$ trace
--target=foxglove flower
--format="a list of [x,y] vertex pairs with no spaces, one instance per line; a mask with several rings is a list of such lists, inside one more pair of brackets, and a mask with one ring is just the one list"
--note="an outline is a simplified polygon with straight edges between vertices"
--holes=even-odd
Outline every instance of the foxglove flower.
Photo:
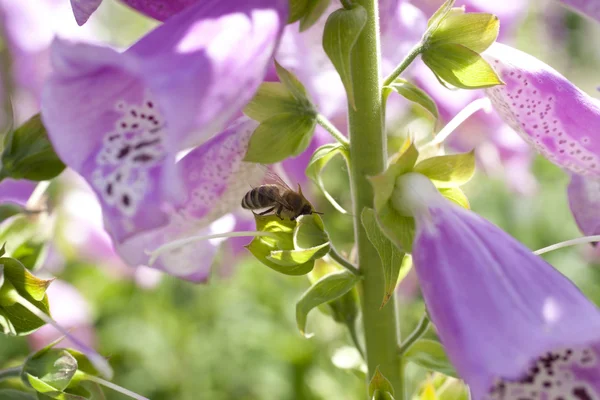
[[[64,162],[83,176],[93,187],[103,208],[105,226],[114,241],[117,252],[131,265],[144,264],[148,259],[145,252],[183,235],[198,234],[217,218],[239,206],[239,200],[247,190],[250,176],[257,173],[256,168],[242,163],[250,135],[257,124],[244,119],[222,130],[252,96],[262,80],[267,65],[273,54],[287,17],[286,1],[255,0],[250,2],[222,1],[204,1],[190,6],[147,35],[123,54],[107,48],[58,40],[53,45],[53,73],[45,89],[42,104],[42,115],[55,149]],[[154,265],[158,268],[192,281],[205,280],[214,246],[201,242],[180,250],[163,254]],[[175,163],[177,152],[200,144],[179,162]],[[204,252],[207,262],[199,262],[198,256]]]
[[416,235],[413,247],[413,260],[428,311],[450,359],[460,375],[471,388],[473,399],[600,399],[600,311],[566,278],[542,259],[493,224],[443,198],[427,178],[419,174],[409,173],[400,178],[398,184],[406,195],[401,201],[416,219]]
[[506,85],[486,89],[487,95],[502,118],[530,144],[552,162],[573,172],[588,176],[600,176],[600,144],[597,133],[600,128],[600,102],[586,94],[549,66],[527,54],[503,44],[495,43],[484,54]]

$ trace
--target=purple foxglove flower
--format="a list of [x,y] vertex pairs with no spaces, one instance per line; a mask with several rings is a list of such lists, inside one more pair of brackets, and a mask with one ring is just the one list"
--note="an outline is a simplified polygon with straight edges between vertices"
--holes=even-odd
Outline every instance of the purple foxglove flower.
[[81,26],[81,25],[85,24],[91,15],[101,4],[102,0],[71,0],[71,4],[73,11],[77,24]]
[[125,4],[138,11],[143,14],[161,21],[165,21],[166,19],[192,5],[201,2],[209,2],[204,0],[120,0]]
[[[143,191],[139,191],[140,199],[131,195],[129,206],[119,201],[118,195],[127,193],[128,187],[118,181],[103,182],[95,187],[103,207],[105,225],[114,240],[116,250],[127,263],[134,266],[148,263],[147,252],[169,242],[193,235],[206,235],[224,232],[224,226],[216,222],[220,217],[240,207],[240,200],[250,187],[261,180],[264,172],[260,166],[243,162],[250,137],[258,123],[243,119],[186,155],[178,164],[182,172],[186,200],[177,208],[160,200],[160,196],[152,189],[151,184],[156,185],[157,176],[163,167],[159,162],[149,173],[147,179],[149,186]],[[174,250],[162,253],[152,266],[173,275],[196,282],[206,281],[218,243],[204,240],[192,243]],[[109,194],[105,188],[110,182],[114,185]],[[229,230],[233,229],[232,223]]]
[[600,311],[565,277],[542,259],[497,227],[474,213],[457,206],[441,197],[428,179],[418,174],[407,174],[401,178],[411,197],[407,202],[416,219],[416,235],[413,247],[413,260],[428,311],[449,357],[459,374],[471,388],[473,399],[595,399],[600,395]]
[[571,179],[567,191],[570,209],[580,230],[586,235],[600,235],[600,178],[594,177],[586,177],[576,174],[571,174]]
[[597,133],[600,128],[600,102],[583,92],[555,70],[532,56],[503,44],[495,43],[483,54],[496,70],[506,85],[485,89],[495,108],[502,118],[530,144],[552,162],[573,172],[589,176],[600,176],[600,143],[597,138]]
[[10,179],[4,179],[0,184],[0,204],[7,202],[15,203],[20,205],[24,205],[27,201],[32,193],[35,187],[35,183],[31,182],[32,181],[20,180],[18,181]]
[[595,20],[595,21],[600,22],[600,3],[596,0],[558,0],[562,4],[569,7],[583,15]]

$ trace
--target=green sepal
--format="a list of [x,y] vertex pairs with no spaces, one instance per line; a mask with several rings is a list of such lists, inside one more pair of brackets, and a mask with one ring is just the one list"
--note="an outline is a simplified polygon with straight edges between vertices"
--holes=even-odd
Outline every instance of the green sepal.
[[36,398],[33,394],[21,391],[10,389],[0,389],[0,399],[5,400],[36,400]]
[[353,49],[359,37],[367,22],[367,11],[361,6],[355,5],[350,9],[339,9],[330,14],[326,22],[323,35],[323,48],[340,76],[345,88],[349,104],[355,109],[355,100],[354,95],[351,64]]
[[413,244],[416,229],[414,217],[405,216],[398,212],[391,202],[387,202],[380,210],[377,210],[377,221],[382,231],[392,242],[400,247],[403,252],[410,253],[412,250],[412,242]]
[[26,213],[15,215],[4,223],[0,232],[0,243],[6,242],[7,246],[6,251],[8,256],[20,260],[29,270],[34,270],[42,265],[45,261],[48,249],[49,229],[48,222],[34,214],[27,212]]
[[308,249],[298,250],[290,250],[272,251],[265,259],[284,267],[294,267],[322,257],[329,252],[329,242]]
[[34,181],[40,181],[52,179],[57,176],[65,169],[65,165],[57,156],[48,138],[46,130],[42,122],[40,113],[32,117],[17,129],[8,133],[5,138],[4,143],[4,147],[1,158],[0,176],[16,179],[26,179]]
[[458,205],[466,209],[470,209],[470,204],[466,196],[463,191],[459,188],[438,188],[439,192],[446,198],[452,201]]
[[305,10],[304,14],[300,20],[300,32],[304,32],[316,23],[330,5],[330,0],[308,0],[308,4]]
[[298,103],[306,105],[308,109],[312,109],[312,106],[305,88],[304,86],[293,73],[290,72],[283,67],[275,60],[275,67],[278,77],[281,82],[292,95]]
[[[3,243],[1,247],[0,248],[0,257],[4,256],[6,252],[5,247],[6,243]],[[3,280],[3,276],[4,275],[0,276],[0,287],[2,284]]]
[[499,21],[498,17],[492,14],[484,13],[465,13],[462,8],[455,8],[450,11],[429,38],[428,43],[432,47],[445,44],[459,44],[468,48],[478,53],[485,51],[497,38],[499,31]]
[[6,257],[0,258],[0,290],[0,327],[5,334],[10,335],[26,335],[36,330],[46,323],[17,302],[22,301],[27,301],[44,313],[49,315],[49,305],[47,296],[45,292],[52,280],[46,280],[40,279],[31,274],[18,260]]
[[297,100],[282,82],[263,82],[260,86],[252,100],[245,107],[244,112],[247,116],[259,122],[263,122],[275,116],[282,114],[302,114],[307,110],[303,104],[299,104]]
[[432,47],[428,47],[422,54],[422,60],[432,71],[440,81],[445,82],[456,87],[466,89],[474,89],[490,87],[505,83],[500,78],[492,67],[476,52],[460,44],[449,43]]
[[437,188],[453,188],[458,187],[468,182],[473,176],[475,172],[475,155],[473,150],[472,152],[459,154],[438,156],[426,159],[416,164],[413,171],[420,173],[428,177]]
[[316,117],[313,115],[303,115],[291,113],[285,113],[276,115],[262,122],[254,132],[251,138],[244,161],[267,164],[276,163],[290,157],[296,156],[303,152],[308,146],[312,137],[316,124]]
[[420,153],[418,151],[412,142],[408,142],[406,148],[401,150],[397,155],[392,158],[390,165],[386,171],[382,174],[369,178],[374,190],[374,202],[376,211],[381,209],[390,199],[393,193],[397,177],[405,173],[410,172],[416,163]]
[[338,299],[351,290],[359,280],[358,276],[344,269],[343,271],[337,272],[324,276],[312,285],[302,296],[296,305],[296,319],[297,325],[301,333],[306,337],[312,336],[306,333],[306,324],[308,313],[314,308],[322,304]]
[[458,377],[458,376],[454,368],[448,359],[443,347],[438,341],[427,339],[419,339],[403,354],[403,358],[407,360],[415,363],[425,368],[442,373],[449,376]]
[[395,244],[401,247],[404,252],[410,252],[414,236],[415,228],[414,218],[402,215],[397,211],[392,202],[395,190],[397,178],[406,173],[411,172],[415,165],[420,154],[413,143],[408,143],[402,151],[392,159],[392,162],[383,174],[369,178],[374,190],[374,203],[376,216],[379,226],[385,235]]
[[[361,217],[362,223],[369,239],[377,251],[381,260],[384,273],[385,285],[384,297],[380,309],[384,307],[392,296],[399,281],[402,267],[408,268],[412,267],[410,263],[402,263],[405,255],[380,229],[374,210],[370,208],[365,208],[362,212]],[[403,271],[405,276],[407,271]]]
[[428,21],[428,31],[436,29],[452,8],[456,0],[447,0],[440,6]]
[[23,213],[27,210],[23,207],[18,204],[8,202],[0,204],[0,223],[12,217]]
[[380,372],[379,367],[377,367],[371,379],[368,387],[369,399],[374,400],[378,400],[389,399],[389,396],[385,397],[386,393],[392,396],[394,395],[394,389],[390,381]]
[[384,87],[384,96],[388,96],[392,90],[402,96],[406,99],[417,104],[422,107],[432,115],[435,119],[439,118],[438,108],[434,100],[423,90],[407,80],[398,77],[393,83],[388,86]]

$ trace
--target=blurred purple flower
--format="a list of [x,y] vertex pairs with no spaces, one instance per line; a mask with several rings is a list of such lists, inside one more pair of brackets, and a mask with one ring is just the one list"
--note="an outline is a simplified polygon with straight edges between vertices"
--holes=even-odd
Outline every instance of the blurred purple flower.
[[571,180],[567,190],[569,205],[579,229],[586,235],[600,235],[600,178],[594,177],[587,177],[576,174],[571,174]]
[[532,56],[503,44],[495,43],[484,54],[494,67],[506,85],[485,89],[495,108],[503,119],[530,144],[552,162],[573,172],[590,176],[600,176],[600,144],[597,133],[600,129],[600,102],[580,90],[558,72]]
[[[63,281],[58,280],[54,280],[46,292],[49,300],[51,313],[53,318],[61,327],[70,332],[70,336],[67,337],[57,345],[57,347],[68,348],[66,347],[77,348],[82,344],[91,347],[95,347],[95,335],[91,315],[91,310],[89,304],[78,291],[75,287]],[[64,335],[51,325],[47,324],[28,336],[29,343],[33,350],[38,350],[46,346]],[[71,338],[75,338],[79,343],[73,343]]]
[[[241,120],[222,131],[252,96],[262,80],[268,63],[271,59],[286,19],[286,1],[253,0],[249,2],[207,1],[190,6],[147,35],[123,54],[107,48],[58,40],[53,45],[53,73],[45,89],[42,104],[43,118],[56,151],[66,164],[81,174],[93,187],[100,199],[106,228],[113,239],[118,253],[131,265],[144,264],[148,259],[144,252],[174,239],[206,230],[211,222],[238,207],[252,174],[260,174],[256,168],[242,162],[250,135],[256,126],[253,121]],[[201,281],[206,279],[215,248],[207,242],[199,242],[177,251],[163,254],[156,263],[156,267],[186,279]],[[175,163],[178,152],[200,144],[179,162]],[[206,262],[198,262],[198,254],[205,255]]]
[[27,201],[32,193],[35,187],[35,183],[31,182],[32,181],[20,180],[18,181],[10,179],[4,179],[0,184],[0,204],[7,202],[15,203],[20,205],[24,205]]
[[493,224],[443,198],[427,178],[418,174],[403,175],[404,184],[410,187],[417,231],[413,247],[413,260],[428,311],[450,359],[460,375],[470,387],[474,399],[518,399],[525,398],[558,399],[592,399],[600,396],[600,312],[570,281],[542,259]]
[[205,0],[120,0],[124,3],[143,14],[161,21],[163,21],[175,14],[194,4],[202,2],[210,2]]
[[596,0],[559,0],[559,2],[568,7],[578,12],[583,15],[595,20],[595,21],[600,22],[600,3]]

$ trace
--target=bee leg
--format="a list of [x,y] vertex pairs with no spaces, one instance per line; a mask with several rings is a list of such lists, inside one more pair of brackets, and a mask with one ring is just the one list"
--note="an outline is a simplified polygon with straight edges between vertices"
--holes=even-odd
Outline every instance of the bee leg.
[[275,210],[275,207],[273,207],[271,208],[266,210],[262,212],[257,214],[255,213],[253,214],[257,215],[262,216],[267,214]]
[[280,219],[281,220],[285,219],[281,216],[281,214],[282,210],[283,212],[283,207],[281,206],[279,206],[276,212],[276,214]]

